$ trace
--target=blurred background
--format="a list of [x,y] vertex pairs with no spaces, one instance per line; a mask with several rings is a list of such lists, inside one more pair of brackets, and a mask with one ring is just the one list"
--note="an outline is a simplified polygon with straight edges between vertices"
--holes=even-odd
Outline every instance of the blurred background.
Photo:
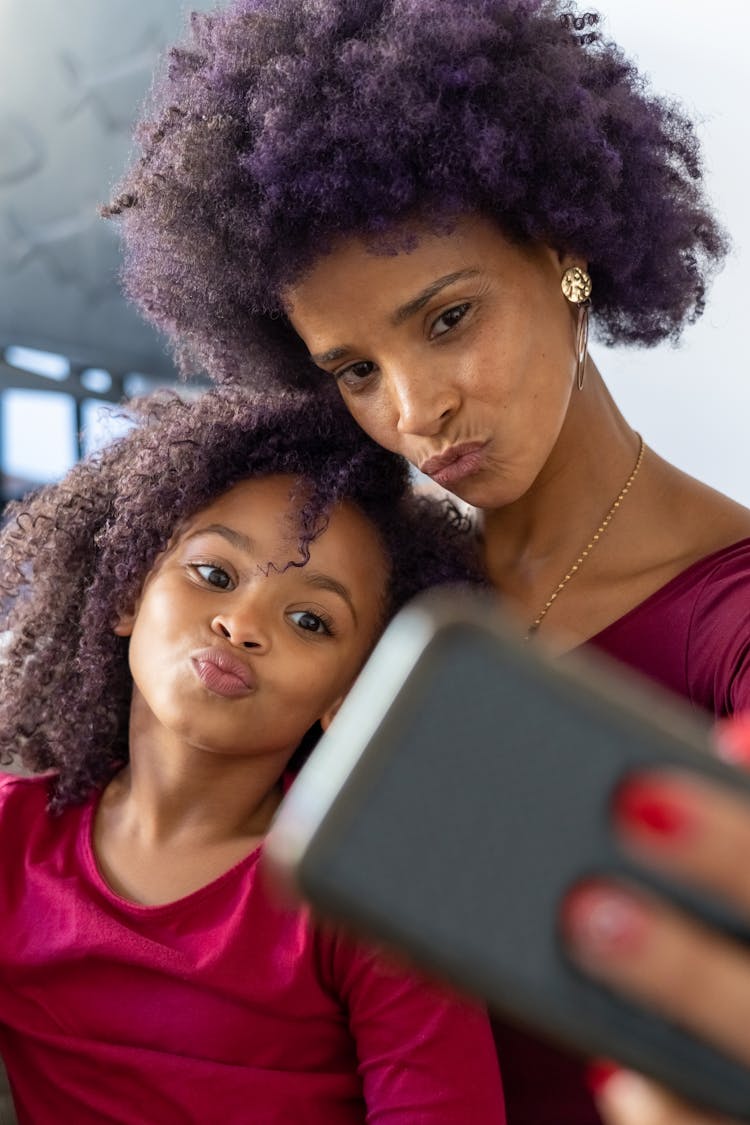
[[97,208],[107,200],[131,153],[131,130],[161,51],[181,34],[189,7],[173,0],[0,0],[0,391],[0,488],[3,500],[23,493],[30,485],[60,477],[80,455],[97,448],[125,424],[116,407],[125,398],[177,380],[167,348],[122,297],[118,285],[119,248],[116,224],[100,219]]
[[[97,205],[106,201],[131,152],[130,132],[159,54],[181,32],[188,10],[210,5],[167,0],[0,0],[0,500],[21,494],[33,484],[57,478],[80,456],[107,441],[124,424],[116,409],[122,399],[176,379],[167,349],[119,294],[117,277],[119,254],[116,226],[97,217]],[[660,454],[750,506],[750,462],[746,432],[750,411],[750,382],[744,328],[750,289],[750,219],[744,190],[750,171],[750,78],[744,57],[750,33],[750,0],[718,0],[709,7],[694,0],[603,0],[592,6],[606,18],[605,30],[636,58],[658,91],[678,97],[697,121],[704,144],[710,191],[735,244],[732,258],[715,283],[703,322],[688,331],[680,347],[649,350],[591,349],[630,421]]]

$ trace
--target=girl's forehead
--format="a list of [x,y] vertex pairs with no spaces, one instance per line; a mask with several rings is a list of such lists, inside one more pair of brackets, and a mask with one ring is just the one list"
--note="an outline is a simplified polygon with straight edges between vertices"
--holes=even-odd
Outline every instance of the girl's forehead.
[[[179,536],[179,544],[203,536],[218,536],[249,558],[265,566],[270,562],[280,567],[300,560],[300,544],[303,534],[303,508],[310,495],[311,483],[304,478],[290,475],[273,475],[240,481],[186,522]],[[344,500],[319,516],[324,529],[308,543],[309,561],[306,565],[325,568],[361,588],[361,596],[369,600],[369,590],[381,598],[389,569],[378,531],[372,522],[354,503]]]
[[297,512],[309,494],[310,487],[304,479],[290,474],[272,474],[241,480],[230,486],[201,509],[190,519],[189,523],[201,521],[208,515],[231,513],[235,519],[257,521],[265,516],[274,517]]

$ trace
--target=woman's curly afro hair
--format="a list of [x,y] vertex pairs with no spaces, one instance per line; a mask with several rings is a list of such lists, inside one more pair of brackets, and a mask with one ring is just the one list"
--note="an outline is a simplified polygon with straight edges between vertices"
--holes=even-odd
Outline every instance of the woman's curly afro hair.
[[588,259],[595,282],[594,324],[603,341],[651,344],[677,335],[702,312],[706,278],[725,252],[725,239],[703,199],[699,147],[692,125],[674,103],[655,96],[617,46],[600,38],[596,14],[576,14],[567,0],[232,0],[221,10],[192,17],[190,40],[173,50],[139,133],[142,154],[104,214],[123,214],[126,246],[125,287],[147,316],[172,337],[183,370],[204,369],[215,379],[242,382],[260,378],[305,384],[315,371],[283,313],[282,291],[343,235],[381,236],[409,218],[440,225],[459,214],[478,212],[495,219],[511,237],[541,241]]
[[155,560],[179,526],[242,479],[290,473],[304,484],[299,511],[299,553],[288,565],[305,565],[309,543],[323,530],[333,504],[353,502],[376,527],[390,567],[389,589],[384,593],[383,622],[418,591],[437,584],[481,580],[474,545],[466,519],[451,505],[413,495],[406,462],[367,439],[334,400],[296,393],[265,401],[228,387],[187,402],[170,393],[131,404],[136,427],[101,453],[76,465],[60,483],[48,486],[9,507],[0,537],[0,585],[5,633],[0,670],[0,760],[18,759],[32,771],[54,770],[53,806],[61,807],[104,785],[128,759],[128,724],[131,693],[127,640],[112,632],[119,615],[131,609]]

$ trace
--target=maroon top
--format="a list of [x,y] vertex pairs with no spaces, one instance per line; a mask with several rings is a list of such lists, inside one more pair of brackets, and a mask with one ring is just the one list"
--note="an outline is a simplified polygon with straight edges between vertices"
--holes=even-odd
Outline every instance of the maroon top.
[[[695,562],[640,604],[593,637],[589,644],[607,653],[719,717],[750,708],[750,539],[745,539]],[[503,1075],[508,1125],[597,1125],[601,1120],[585,1087],[581,1063],[565,1053],[498,1021],[494,1030]]]

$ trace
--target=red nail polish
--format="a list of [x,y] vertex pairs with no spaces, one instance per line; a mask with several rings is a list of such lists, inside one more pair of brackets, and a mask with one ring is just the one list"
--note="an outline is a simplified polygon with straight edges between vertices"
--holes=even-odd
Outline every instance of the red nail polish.
[[619,826],[628,832],[633,833],[666,843],[683,841],[694,833],[698,826],[697,811],[693,803],[671,783],[651,778],[636,778],[623,783],[616,792],[613,805],[615,819]]
[[614,1076],[621,1072],[621,1068],[614,1063],[608,1060],[596,1060],[587,1067],[585,1074],[586,1083],[591,1093],[595,1096],[599,1095]]
[[726,762],[750,770],[750,714],[745,714],[720,721],[714,729],[714,739],[717,756]]
[[598,882],[589,882],[573,888],[563,901],[560,918],[563,934],[572,950],[585,959],[602,960],[641,950],[648,933],[648,916],[645,909],[632,897],[618,888]]

